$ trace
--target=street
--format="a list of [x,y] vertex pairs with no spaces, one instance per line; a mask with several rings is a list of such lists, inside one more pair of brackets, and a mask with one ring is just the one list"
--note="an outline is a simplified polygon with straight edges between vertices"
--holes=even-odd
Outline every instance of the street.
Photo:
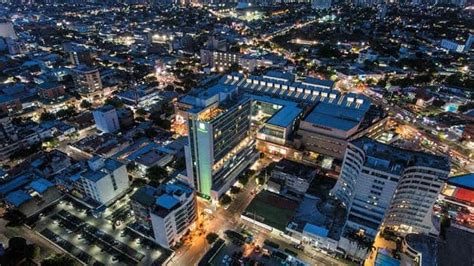
[[[203,234],[193,236],[191,240],[186,242],[176,253],[169,265],[196,265],[205,253],[211,248],[207,242],[206,235],[211,232],[217,233],[222,239],[226,239],[224,232],[228,230],[240,231],[242,227],[246,227],[254,233],[255,245],[262,245],[264,240],[268,239],[277,243],[283,248],[287,248],[296,251],[287,240],[275,233],[252,225],[248,226],[240,220],[240,216],[251,202],[257,193],[258,187],[253,176],[241,191],[232,201],[227,208],[219,207],[210,215],[203,211],[206,209],[212,210],[216,208],[207,201],[202,199],[198,199],[198,208],[199,216],[203,217],[203,225],[205,229]],[[313,250],[309,250],[303,251],[297,251],[298,257],[312,265],[342,265],[344,264],[331,257]],[[259,169],[265,168],[268,162],[259,165]]]

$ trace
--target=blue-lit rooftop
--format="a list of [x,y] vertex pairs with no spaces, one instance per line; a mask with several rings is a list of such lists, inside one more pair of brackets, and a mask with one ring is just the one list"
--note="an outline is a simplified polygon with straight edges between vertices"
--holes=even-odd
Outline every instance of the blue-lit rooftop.
[[474,190],[474,173],[467,173],[469,174],[460,175],[449,178],[447,181],[448,184],[467,189]]
[[329,232],[328,229],[318,226],[308,223],[307,222],[303,229],[303,232],[307,232],[312,234],[315,235],[323,237],[327,237]]
[[43,178],[40,178],[30,183],[30,187],[37,192],[41,194],[43,193],[51,187],[55,186],[54,185],[54,184],[47,180]]
[[32,198],[29,194],[22,190],[18,190],[10,193],[6,196],[5,200],[16,207],[20,207],[22,204],[26,202]]
[[169,210],[171,209],[180,203],[179,199],[177,199],[170,195],[166,194],[165,195],[159,196],[156,200],[156,205],[157,205],[164,208]]

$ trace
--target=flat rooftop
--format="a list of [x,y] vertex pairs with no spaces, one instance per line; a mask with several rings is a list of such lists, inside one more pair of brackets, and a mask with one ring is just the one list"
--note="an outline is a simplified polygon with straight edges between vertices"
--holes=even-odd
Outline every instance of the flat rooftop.
[[422,152],[407,150],[381,143],[367,137],[363,137],[350,142],[354,145],[364,150],[367,156],[365,164],[370,167],[395,174],[400,175],[404,168],[412,166],[423,166],[442,170],[450,172],[450,164],[448,159],[443,157]]
[[94,111],[102,112],[106,112],[116,109],[111,105],[105,105],[103,106],[102,106],[98,108],[94,109]]
[[89,169],[81,174],[81,176],[91,181],[96,182],[106,176],[110,173],[114,171],[123,165],[122,163],[116,160],[112,159],[106,159],[102,168],[96,171]]
[[290,101],[280,99],[267,96],[260,96],[258,95],[246,94],[254,100],[254,101],[263,102],[276,105],[281,106],[281,109],[276,112],[271,118],[266,121],[267,124],[269,124],[281,127],[286,127],[290,126],[303,111],[301,108],[297,107],[297,103]]
[[355,108],[347,106],[324,102],[319,102],[312,111],[312,112],[307,115],[304,121],[317,125],[324,127],[330,128],[334,128],[339,130],[346,131],[358,126],[364,118],[368,108]]
[[[153,212],[157,215],[163,218],[173,211],[181,206],[181,199],[184,194],[186,199],[187,199],[193,194],[193,190],[185,184],[178,181],[171,181],[158,187],[153,193],[152,196],[154,197]],[[147,197],[150,197],[149,193]]]
[[474,173],[470,173],[468,174],[461,175],[450,177],[447,181],[448,184],[463,188],[470,190],[474,190]]
[[273,171],[278,171],[286,173],[297,176],[303,179],[311,179],[314,177],[315,173],[315,169],[311,167],[295,162],[285,159],[283,159],[276,163],[274,168]]

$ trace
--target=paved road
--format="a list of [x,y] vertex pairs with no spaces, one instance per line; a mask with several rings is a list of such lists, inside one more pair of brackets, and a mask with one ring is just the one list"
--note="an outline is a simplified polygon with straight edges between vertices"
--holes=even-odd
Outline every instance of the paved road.
[[[219,234],[221,238],[225,238],[224,233],[227,229],[238,230],[244,225],[240,218],[241,214],[255,197],[255,192],[258,188],[254,178],[251,178],[246,186],[236,197],[232,202],[227,209],[221,207],[216,209],[212,215],[201,215],[204,209],[213,209],[207,201],[202,200],[198,200],[198,209],[200,214],[200,218],[204,225],[205,231],[202,235],[196,235],[182,247],[177,251],[175,257],[171,260],[169,265],[196,265],[204,254],[211,248],[205,238],[208,232],[215,232]],[[343,264],[329,256],[309,250],[306,253],[298,251],[300,258],[308,262],[312,265],[343,265]],[[255,239],[259,237],[262,239],[270,239],[278,243],[282,247],[294,250],[286,240],[274,233],[269,232],[255,226],[252,231],[257,232]]]
[[170,265],[196,265],[204,254],[209,250],[210,246],[204,237],[210,232],[216,232],[222,237],[224,237],[224,231],[237,228],[240,224],[240,215],[252,200],[254,196],[252,192],[256,187],[256,183],[253,177],[231,203],[227,209],[220,207],[215,210],[212,215],[204,214],[204,209],[216,209],[210,203],[202,199],[198,199],[198,208],[200,223],[202,220],[205,231],[200,235],[194,235],[191,240],[185,242],[184,246],[177,250],[175,257],[171,261]]

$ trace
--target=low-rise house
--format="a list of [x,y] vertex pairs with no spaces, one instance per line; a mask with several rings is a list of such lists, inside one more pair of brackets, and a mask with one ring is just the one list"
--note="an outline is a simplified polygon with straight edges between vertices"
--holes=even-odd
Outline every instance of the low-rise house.
[[53,183],[43,178],[39,178],[30,182],[19,189],[8,193],[5,197],[5,201],[9,209],[10,208],[15,208],[22,212],[26,217],[30,217],[41,212],[44,209],[58,201],[62,196]]
[[315,169],[298,163],[283,159],[275,165],[271,173],[271,177],[269,182],[277,182],[283,185],[281,188],[280,193],[284,189],[295,193],[299,195],[303,194],[308,190],[309,186],[314,178],[316,173]]
[[40,97],[47,99],[56,99],[60,97],[65,95],[65,86],[59,83],[53,82],[45,82],[38,85],[38,93]]

